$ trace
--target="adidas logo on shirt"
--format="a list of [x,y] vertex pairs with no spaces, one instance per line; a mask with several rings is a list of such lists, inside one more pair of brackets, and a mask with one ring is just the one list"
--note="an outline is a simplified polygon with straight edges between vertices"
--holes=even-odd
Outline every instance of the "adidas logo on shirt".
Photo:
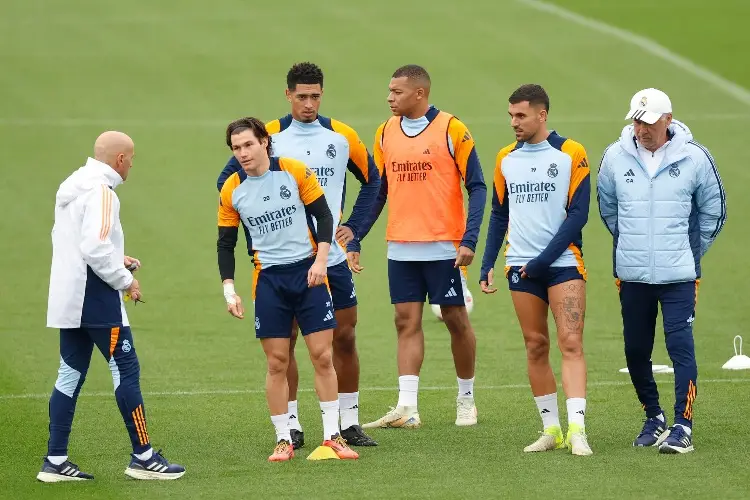
[[423,152],[423,154],[429,155],[430,153],[429,149],[425,149]]
[[458,295],[455,290],[454,287],[451,287],[444,297],[448,298],[453,297],[457,297]]
[[623,175],[626,177],[634,177],[635,175],[632,169],[630,169]]
[[324,321],[329,321],[333,320],[334,316],[332,311],[330,310],[329,310],[324,318]]

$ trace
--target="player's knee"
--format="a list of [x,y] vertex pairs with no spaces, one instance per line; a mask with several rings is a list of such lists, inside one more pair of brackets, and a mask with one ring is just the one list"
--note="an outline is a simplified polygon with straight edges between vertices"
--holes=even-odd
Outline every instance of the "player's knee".
[[420,330],[419,320],[410,314],[401,313],[397,312],[395,316],[395,324],[397,331],[399,335],[406,334],[413,334]]
[[465,307],[457,306],[440,307],[443,320],[451,334],[461,336],[469,335],[472,331]]
[[329,370],[333,368],[332,354],[332,350],[330,349],[323,349],[310,353],[311,360],[316,371],[320,372]]
[[342,325],[334,332],[333,343],[333,349],[338,357],[350,357],[354,355],[356,351],[355,330],[352,325]]
[[289,363],[289,353],[286,351],[281,351],[279,352],[272,352],[267,354],[267,366],[268,374],[272,376],[277,376],[286,373]]
[[572,360],[583,359],[583,348],[581,336],[577,335],[569,335],[563,338],[559,338],[558,343],[563,359]]
[[527,335],[526,338],[525,343],[527,355],[527,359],[532,362],[548,360],[550,346],[550,342],[548,337],[540,333],[535,335]]

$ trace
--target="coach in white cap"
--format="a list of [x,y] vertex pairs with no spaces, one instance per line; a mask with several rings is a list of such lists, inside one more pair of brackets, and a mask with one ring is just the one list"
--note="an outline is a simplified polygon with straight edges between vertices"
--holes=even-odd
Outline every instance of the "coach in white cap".
[[[726,218],[725,194],[715,162],[706,148],[694,141],[687,126],[673,119],[671,101],[665,93],[652,87],[638,92],[632,97],[626,119],[633,121],[622,129],[620,138],[605,150],[598,175],[597,186],[599,207],[602,218],[614,241],[614,274],[619,287],[626,358],[630,377],[647,418],[633,446],[658,446],[661,453],[686,453],[693,450],[692,438],[693,406],[697,393],[697,374],[692,327],[701,271],[700,261],[722,228]],[[675,370],[675,391],[674,422],[670,428],[659,403],[659,396],[652,372],[651,357],[654,341],[658,306],[661,305],[667,349]]]

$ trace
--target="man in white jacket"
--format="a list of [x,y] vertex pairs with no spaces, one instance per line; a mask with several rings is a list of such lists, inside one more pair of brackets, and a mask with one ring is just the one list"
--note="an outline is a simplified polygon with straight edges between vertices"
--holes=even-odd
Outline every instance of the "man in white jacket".
[[114,189],[127,179],[134,155],[134,142],[124,133],[110,131],[98,136],[94,148],[94,156],[62,183],[56,195],[55,222],[52,232],[53,251],[46,326],[60,330],[60,365],[56,382],[49,402],[50,430],[47,453],[37,479],[47,482],[91,480],[93,476],[82,471],[68,459],[68,443],[78,395],[85,380],[94,346],[98,348],[108,362],[113,377],[115,397],[131,439],[133,453],[125,474],[136,479],[177,479],[185,473],[184,467],[170,463],[151,447],[139,381],[140,369],[124,304],[124,296],[139,301],[141,295],[139,284],[131,272],[141,266],[139,260],[124,256],[124,234],[119,218],[120,203]]

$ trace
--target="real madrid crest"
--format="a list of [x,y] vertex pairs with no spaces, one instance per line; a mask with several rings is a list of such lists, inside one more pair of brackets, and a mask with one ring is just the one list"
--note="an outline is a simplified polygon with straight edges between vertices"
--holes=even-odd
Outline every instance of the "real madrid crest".
[[680,171],[677,165],[673,164],[670,168],[669,170],[669,174],[672,178],[676,178],[680,176]]
[[645,107],[646,106],[648,101],[646,96],[643,96],[640,101],[640,105],[641,107]]
[[328,148],[326,152],[327,156],[331,159],[334,159],[336,156],[336,150],[334,144],[329,144]]
[[558,174],[558,169],[556,164],[552,163],[549,167],[547,173],[550,178],[555,178]]
[[280,188],[280,194],[281,198],[286,200],[290,198],[291,197],[291,193],[287,186],[283,185]]

